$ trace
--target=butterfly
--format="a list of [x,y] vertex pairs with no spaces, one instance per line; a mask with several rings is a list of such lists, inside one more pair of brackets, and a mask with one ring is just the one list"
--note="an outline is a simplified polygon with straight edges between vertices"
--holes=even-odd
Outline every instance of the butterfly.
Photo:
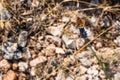
[[81,26],[82,28],[85,24],[85,21],[81,20],[78,16],[77,19],[77,21],[76,21],[79,28]]
[[77,21],[77,25],[79,28],[80,34],[82,38],[87,38],[87,34],[84,27],[85,23],[85,22],[78,17],[76,23]]

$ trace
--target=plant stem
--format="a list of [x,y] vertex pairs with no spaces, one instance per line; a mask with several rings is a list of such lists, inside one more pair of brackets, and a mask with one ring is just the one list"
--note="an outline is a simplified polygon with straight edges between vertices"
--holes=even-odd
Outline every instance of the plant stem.
[[96,58],[98,61],[98,62],[103,70],[105,74],[107,79],[110,80],[112,80],[110,76],[107,71],[105,66],[103,62],[102,64],[102,62],[98,57],[96,54],[96,53],[91,46],[90,44],[89,47],[91,50],[93,54]]

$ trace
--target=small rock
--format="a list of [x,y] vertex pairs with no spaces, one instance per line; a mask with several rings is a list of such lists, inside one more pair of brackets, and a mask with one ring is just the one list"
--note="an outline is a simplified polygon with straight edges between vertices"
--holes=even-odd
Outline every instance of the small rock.
[[22,73],[19,73],[18,80],[26,80],[26,74]]
[[57,66],[57,65],[56,61],[53,60],[49,63],[53,66]]
[[18,59],[22,58],[22,52],[18,50],[13,53],[6,54],[5,53],[4,58],[9,60],[14,59]]
[[85,44],[85,40],[82,38],[78,38],[80,39],[76,39],[76,44],[78,50],[80,46],[81,47]]
[[83,65],[84,66],[89,67],[93,64],[92,63],[88,58],[82,58],[84,59],[80,59],[80,61]]
[[48,60],[47,59],[47,58],[43,56],[38,56],[38,57],[30,61],[30,66],[35,66],[40,63],[42,63]]
[[39,5],[39,1],[37,0],[33,0],[31,6],[34,7],[38,7]]
[[74,26],[76,25],[70,25],[70,26],[69,30],[75,34],[71,34],[75,37],[72,38],[78,38],[80,36],[77,36],[81,33],[79,33],[79,29]]
[[28,64],[24,62],[20,62],[18,63],[19,69],[20,71],[24,71],[28,68]]
[[12,54],[6,54],[5,53],[4,58],[9,60],[12,59],[13,59],[14,53],[10,53]]
[[52,35],[55,36],[59,36],[63,33],[62,32],[64,25],[59,25],[56,27],[52,27],[54,26],[48,27],[47,32]]
[[55,49],[55,45],[53,44],[51,44],[47,46],[45,50],[45,55],[48,56],[52,56],[56,53],[54,53]]
[[92,16],[90,20],[93,24],[94,23],[97,21],[97,18],[94,16]]
[[19,36],[18,39],[18,45],[22,47],[25,47],[27,42],[28,32],[26,31],[22,31]]
[[87,37],[89,40],[93,40],[94,39],[94,35],[92,31],[91,32],[90,28],[85,28],[86,34],[87,32]]
[[81,76],[80,75],[80,80],[93,80],[91,75],[85,74]]
[[100,22],[100,26],[104,28],[105,27],[107,27],[111,25],[111,23],[110,19],[106,16],[104,16]]
[[88,74],[94,76],[92,77],[98,76],[98,70],[94,67],[90,67],[87,71]]
[[81,58],[92,56],[92,55],[91,51],[84,51],[82,52],[77,54],[76,57],[78,59],[83,59]]
[[0,68],[6,71],[11,67],[8,61],[4,59],[0,61]]
[[78,80],[86,80],[87,78],[87,76],[83,75],[81,76],[80,76]]
[[43,14],[41,14],[40,17],[41,21],[44,21],[46,19],[47,15]]
[[23,53],[25,54],[22,55],[24,59],[28,60],[29,59],[31,58],[31,55],[28,47],[24,47],[26,48],[23,48]]
[[97,57],[94,57],[90,59],[93,64],[98,64],[98,62],[96,58]]
[[46,37],[46,39],[51,40],[53,41],[56,46],[61,46],[61,39],[58,37],[48,35],[44,37]]
[[76,42],[74,40],[72,43],[68,45],[68,48],[71,49],[76,49]]
[[76,45],[75,41],[71,39],[69,39],[69,36],[65,35],[63,35],[62,38],[63,42],[65,43],[66,47],[71,49],[75,49]]
[[69,66],[71,64],[72,66],[75,62],[75,59],[73,55],[69,55],[71,56],[64,58],[63,66],[64,65],[65,66]]
[[3,43],[2,48],[2,49],[6,54],[11,53],[12,53],[17,50],[17,43],[14,43],[7,41]]
[[114,41],[120,48],[120,36],[118,36]]
[[70,18],[65,16],[63,16],[62,21],[63,22],[69,22]]
[[73,53],[74,52],[70,49],[67,49],[65,52],[65,54],[69,55]]
[[96,76],[92,79],[95,80],[102,80],[97,76]]
[[85,80],[80,78],[82,78],[80,75],[79,77],[77,76],[75,80]]
[[22,50],[21,52],[18,48],[13,54],[15,55],[13,57],[14,59],[18,59],[22,58]]
[[57,48],[59,47],[55,48],[55,53],[60,54],[65,54],[64,50],[61,48]]
[[99,75],[101,79],[105,79],[106,77],[103,70],[100,70]]
[[120,20],[116,20],[116,22],[115,23],[119,25],[120,25]]
[[27,21],[28,22],[32,21],[33,19],[32,18],[28,18]]
[[[36,47],[38,50],[42,50],[43,48],[41,44],[40,43],[36,43]],[[42,43],[42,42],[41,41],[41,43]]]
[[114,80],[120,80],[120,73],[118,71],[114,76]]
[[8,10],[4,8],[2,9],[0,15],[1,13],[1,20],[6,20],[10,18],[11,16],[11,15],[8,11]]
[[100,47],[99,52],[97,52],[99,56],[100,55],[104,58],[113,57],[114,52],[115,53],[113,49],[109,48],[101,48]]
[[30,71],[31,76],[35,76],[36,74],[35,75],[36,72],[35,67],[32,67]]
[[16,73],[14,71],[10,70],[5,74],[3,75],[2,80],[15,80],[16,78]]
[[116,54],[117,56],[117,53],[119,58],[120,54],[120,48],[118,47],[119,48],[115,48],[114,51]]
[[87,70],[87,68],[83,66],[80,66],[80,74],[85,74],[85,73]]
[[101,42],[97,42],[96,45],[97,50],[98,49],[102,47],[102,43]]
[[65,80],[65,76],[62,70],[59,70],[59,71],[56,77],[55,76],[55,80]]
[[22,58],[22,52],[19,48],[18,50],[18,46],[17,43],[9,42],[11,41],[7,41],[3,43],[2,47],[2,51],[6,52],[5,53],[4,58],[6,59],[10,59],[8,60],[13,59],[18,59]]
[[64,36],[63,34],[62,39],[66,45],[67,46],[73,42],[73,40],[69,40],[69,36],[65,35]]

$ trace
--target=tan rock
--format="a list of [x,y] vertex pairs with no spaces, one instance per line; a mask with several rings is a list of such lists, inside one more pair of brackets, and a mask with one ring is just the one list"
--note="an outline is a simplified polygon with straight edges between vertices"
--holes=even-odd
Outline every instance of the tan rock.
[[76,79],[74,80],[81,80],[81,77],[76,77]]
[[19,80],[26,80],[26,75],[24,73],[20,73],[18,79]]
[[68,57],[64,58],[63,66],[64,64],[64,66],[68,66],[70,64],[74,64],[75,62],[75,60],[73,56]]
[[36,58],[31,61],[30,62],[30,66],[35,66],[39,63],[42,63],[46,61],[47,59],[47,58],[43,56],[40,56]]
[[16,78],[16,73],[14,71],[10,70],[4,75],[3,74],[2,80],[15,80]]
[[1,68],[5,71],[7,71],[10,67],[10,65],[7,60],[4,59],[0,61],[0,68]]
[[49,44],[51,45],[47,46],[45,50],[43,51],[45,51],[45,55],[48,56],[52,56],[56,53],[54,53],[55,49],[55,45],[53,44]]
[[84,74],[87,70],[87,68],[83,66],[80,66],[80,74]]
[[112,57],[113,57],[114,51],[112,48],[102,48],[99,50],[100,51],[96,53],[104,58],[108,58],[109,56],[109,58]]

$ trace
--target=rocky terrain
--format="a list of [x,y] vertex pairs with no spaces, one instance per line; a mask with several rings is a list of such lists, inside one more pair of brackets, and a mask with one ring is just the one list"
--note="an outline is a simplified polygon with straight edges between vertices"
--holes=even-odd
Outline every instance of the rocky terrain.
[[[116,0],[112,1],[110,0],[106,1],[98,0],[92,0],[88,1],[76,0],[73,1],[69,0],[8,0],[0,0],[0,58],[0,80],[120,80],[120,2]],[[78,17],[81,21],[78,23]],[[82,28],[80,28],[78,24],[80,24]],[[81,33],[81,29],[85,30]],[[86,34],[86,38],[82,37]]]

